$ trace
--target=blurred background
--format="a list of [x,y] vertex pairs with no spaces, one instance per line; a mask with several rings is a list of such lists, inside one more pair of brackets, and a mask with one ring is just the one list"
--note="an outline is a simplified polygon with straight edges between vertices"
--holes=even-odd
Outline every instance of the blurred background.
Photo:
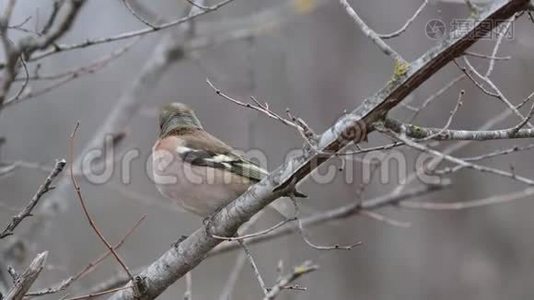
[[[114,154],[137,148],[141,155],[131,164],[131,183],[123,185],[118,163],[110,181],[96,185],[81,179],[81,189],[95,221],[111,241],[118,241],[142,215],[147,218],[119,251],[130,268],[135,270],[155,260],[181,236],[191,233],[202,225],[201,218],[177,210],[161,196],[147,177],[145,162],[158,133],[157,110],[160,105],[179,100],[194,108],[208,131],[241,150],[261,149],[268,158],[268,168],[273,169],[281,164],[290,150],[300,148],[304,142],[296,131],[259,113],[235,105],[216,96],[205,81],[208,77],[222,90],[245,101],[252,95],[269,103],[273,110],[284,114],[287,107],[320,133],[331,125],[343,112],[354,108],[385,85],[393,73],[393,63],[355,25],[337,1],[301,0],[237,1],[195,20],[195,35],[215,39],[250,25],[258,28],[253,35],[204,47],[172,62],[150,90],[144,92],[140,108],[128,124],[125,137]],[[310,248],[297,234],[250,246],[268,286],[276,280],[276,265],[281,259],[287,268],[310,258],[321,267],[297,282],[308,291],[285,291],[279,299],[526,299],[534,297],[531,284],[534,279],[534,199],[528,198],[511,203],[468,210],[431,212],[388,207],[378,212],[412,225],[408,228],[399,228],[361,215],[308,229],[312,240],[321,244],[348,244],[361,240],[364,244],[349,251],[320,251]],[[81,122],[76,146],[78,152],[90,140],[123,94],[128,91],[153,56],[155,47],[171,32],[177,41],[186,39],[185,34],[173,28],[146,35],[126,52],[95,73],[82,76],[49,92],[5,108],[0,117],[0,135],[7,140],[1,147],[1,160],[6,162],[23,161],[52,167],[56,158],[68,158],[68,141],[77,119]],[[85,220],[72,188],[68,186],[65,193],[50,192],[40,205],[56,200],[61,203],[60,213],[50,216],[42,211],[16,228],[17,238],[25,241],[16,254],[3,252],[4,261],[17,261],[19,271],[39,252],[49,250],[48,267],[33,288],[47,287],[73,274],[103,252],[105,248]],[[512,24],[513,38],[504,40],[498,54],[513,59],[497,62],[492,78],[511,101],[517,105],[532,91],[534,72],[534,25],[525,15]],[[504,109],[503,104],[484,94],[468,80],[463,80],[438,98],[415,120],[416,124],[440,127],[445,123],[461,89],[465,89],[464,103],[451,125],[452,129],[475,129]],[[92,0],[84,6],[71,31],[59,42],[67,44],[113,35],[146,27],[131,15],[120,1]],[[402,36],[387,42],[411,62],[437,42],[424,34],[428,20],[439,19],[448,24],[455,18],[467,18],[471,12],[464,3],[432,1]],[[441,202],[466,201],[515,191],[524,187],[515,182],[468,170],[451,175],[452,188],[426,196],[421,200]],[[0,227],[8,223],[11,216],[29,201],[48,173],[38,168],[20,167],[0,179]],[[353,183],[345,183],[343,171],[331,182],[324,185],[305,180],[299,189],[310,196],[303,205],[304,213],[309,214],[356,201],[362,164],[355,163]],[[363,19],[380,34],[399,29],[421,4],[421,0],[389,1],[350,1]],[[218,299],[239,251],[208,258],[192,272],[192,299]],[[124,47],[130,40],[88,47],[51,56],[40,61],[40,74],[52,74],[86,65]],[[51,9],[51,1],[17,1],[12,21],[17,24],[30,17],[25,27],[41,26]],[[531,150],[484,161],[487,165],[517,172],[527,177],[534,177],[534,163]],[[454,64],[450,64],[410,95],[410,102],[418,105],[461,73]],[[190,5],[185,0],[140,1],[159,19],[173,20],[184,15]],[[109,257],[98,269],[72,286],[71,295],[77,295],[121,271],[118,264]],[[245,264],[231,299],[252,299],[260,297],[261,291],[250,267]],[[529,140],[505,140],[473,143],[454,154],[463,157],[528,144]],[[368,199],[389,193],[398,183],[394,175],[388,184],[375,179],[364,191],[363,198]],[[184,297],[185,281],[180,279],[158,299],[175,299]],[[479,41],[471,50],[490,55],[495,39]],[[373,133],[365,147],[389,143],[389,139]],[[399,148],[409,159],[408,170],[413,172],[413,149]],[[485,71],[488,59],[470,58],[475,67]],[[391,114],[398,118],[409,116],[409,111],[398,106]],[[32,82],[32,90],[46,87],[50,82]],[[518,122],[510,118],[496,127],[506,128]],[[0,241],[0,248],[9,247],[12,237]],[[340,159],[332,159],[327,165],[341,165]],[[26,35],[13,31],[13,39]],[[37,64],[29,64],[30,73],[35,70]],[[267,219],[261,225],[275,224]],[[44,299],[58,299],[57,294]]]

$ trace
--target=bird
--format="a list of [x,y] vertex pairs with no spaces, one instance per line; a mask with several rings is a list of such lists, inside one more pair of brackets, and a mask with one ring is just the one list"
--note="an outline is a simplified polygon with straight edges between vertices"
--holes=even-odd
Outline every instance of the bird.
[[[233,148],[206,131],[194,111],[185,104],[174,102],[161,107],[159,117],[159,136],[152,149],[152,157],[153,179],[157,188],[162,195],[174,202],[182,209],[204,218],[211,216],[220,209],[243,194],[249,187],[268,175],[267,171],[241,155]],[[286,215],[284,205],[274,206],[282,215]],[[306,197],[302,193],[294,191],[296,197]]]

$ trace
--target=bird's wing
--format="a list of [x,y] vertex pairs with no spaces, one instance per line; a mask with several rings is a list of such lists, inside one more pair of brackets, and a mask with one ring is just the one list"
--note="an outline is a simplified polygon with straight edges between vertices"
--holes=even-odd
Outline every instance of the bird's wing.
[[193,135],[183,136],[184,141],[183,145],[177,147],[176,151],[184,161],[193,165],[211,167],[225,170],[237,175],[245,177],[253,181],[259,181],[269,173],[253,162],[236,153],[234,149],[224,143],[213,136],[204,131],[200,131]]

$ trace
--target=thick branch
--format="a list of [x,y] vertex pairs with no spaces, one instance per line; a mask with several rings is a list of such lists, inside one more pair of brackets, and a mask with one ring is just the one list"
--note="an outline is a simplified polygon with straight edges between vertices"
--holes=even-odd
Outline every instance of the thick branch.
[[[179,244],[170,249],[136,277],[143,282],[144,290],[140,299],[153,299],[163,292],[170,285],[183,276],[201,262],[212,248],[222,241],[211,236],[211,233],[222,236],[232,236],[240,226],[272,201],[291,192],[295,184],[302,180],[321,164],[352,141],[358,142],[365,137],[365,131],[375,122],[382,118],[409,94],[450,61],[462,53],[492,28],[518,11],[525,8],[529,1],[524,0],[505,1],[496,1],[481,17],[480,20],[455,33],[414,62],[406,72],[397,76],[373,97],[368,99],[351,113],[344,116],[320,136],[316,151],[308,147],[303,154],[290,160],[216,214],[206,228],[201,228]],[[130,290],[122,290],[113,296],[112,299],[134,299],[134,293]]]

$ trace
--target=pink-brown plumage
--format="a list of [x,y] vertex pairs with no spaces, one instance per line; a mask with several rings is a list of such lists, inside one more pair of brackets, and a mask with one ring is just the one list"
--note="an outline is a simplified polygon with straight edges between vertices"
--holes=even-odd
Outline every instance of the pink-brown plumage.
[[[188,137],[187,134],[179,137],[174,135],[169,135],[156,142],[153,148],[153,171],[154,179],[157,189],[165,196],[170,199],[183,209],[203,217],[208,216],[219,208],[229,203],[247,190],[250,185],[254,183],[248,178],[234,174],[223,169],[219,169],[203,166],[192,165],[182,160],[177,150],[178,149],[185,146],[185,139],[192,140],[202,143],[203,139],[197,135]],[[219,141],[222,145],[225,144]]]

